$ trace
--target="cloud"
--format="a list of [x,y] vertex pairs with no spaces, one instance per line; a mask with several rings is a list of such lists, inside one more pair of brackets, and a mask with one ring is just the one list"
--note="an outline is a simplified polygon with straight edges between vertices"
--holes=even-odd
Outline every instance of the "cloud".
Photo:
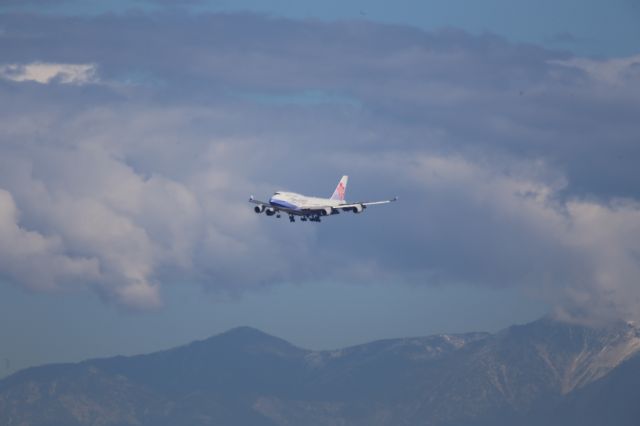
[[0,247],[0,253],[1,269],[4,276],[21,283],[33,290],[56,290],[62,281],[72,286],[79,278],[98,277],[98,266],[94,259],[68,256],[64,253],[61,240],[56,236],[47,237],[36,231],[32,231],[21,227],[18,221],[19,213],[11,194],[4,190],[0,190],[0,232],[2,243]]
[[[0,42],[9,64],[95,64],[102,81],[130,82],[130,75],[146,76],[151,84],[23,84],[11,79],[0,82],[0,183],[6,203],[3,221],[10,243],[3,247],[2,273],[17,284],[40,290],[85,287],[122,306],[145,309],[161,306],[163,287],[196,282],[211,291],[239,293],[275,283],[338,280],[345,283],[376,281],[430,285],[457,283],[497,287],[518,287],[555,305],[560,314],[573,318],[638,317],[639,208],[638,83],[634,58],[592,61],[527,45],[515,45],[493,35],[474,36],[458,31],[427,32],[407,27],[358,22],[327,23],[266,18],[258,15],[191,15],[175,14],[69,17],[15,16],[1,23],[7,32]],[[254,214],[246,200],[249,194],[265,198],[276,188],[329,196],[341,174],[351,174],[347,198],[368,199],[400,195],[401,202],[359,215],[345,214],[318,225],[278,221]],[[26,247],[21,255],[10,255],[12,245]],[[29,271],[36,257],[41,268]]]
[[31,81],[43,84],[55,82],[63,84],[70,84],[81,85],[97,82],[95,64],[72,64],[50,63],[36,63],[38,62],[24,65],[12,64],[0,66],[0,77],[17,82]]
[[[580,320],[599,318],[611,319],[620,316],[635,319],[640,295],[637,288],[637,278],[640,274],[640,243],[637,237],[640,230],[640,203],[627,199],[613,199],[608,204],[578,197],[561,198],[564,182],[546,181],[535,176],[540,165],[528,164],[529,171],[517,173],[496,173],[493,168],[480,165],[468,159],[433,157],[420,158],[413,168],[413,176],[426,183],[426,198],[441,200],[451,197],[465,214],[453,214],[452,222],[458,220],[458,225],[425,233],[419,231],[418,238],[446,241],[448,237],[454,240],[428,254],[437,258],[432,267],[447,265],[447,258],[458,259],[445,270],[449,280],[463,277],[467,283],[494,285],[521,286],[553,301],[559,315]],[[453,204],[449,201],[446,210],[433,215],[445,214]],[[443,196],[439,191],[447,191],[449,195]],[[457,237],[461,230],[466,236]],[[427,215],[426,220],[437,221]]]
[[616,85],[625,86],[627,82],[635,83],[635,88],[640,78],[640,54],[628,57],[603,60],[598,60],[587,58],[573,58],[566,60],[553,61],[557,64],[578,69],[584,72],[591,78],[596,81],[609,85]]

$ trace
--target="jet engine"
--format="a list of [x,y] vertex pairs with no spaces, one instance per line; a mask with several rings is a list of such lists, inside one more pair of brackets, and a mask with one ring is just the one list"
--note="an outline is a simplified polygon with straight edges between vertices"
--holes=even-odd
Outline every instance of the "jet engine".
[[276,213],[275,209],[271,208],[267,208],[266,207],[265,212],[267,216],[272,216]]
[[327,207],[320,210],[320,215],[323,216],[327,216],[332,214],[333,210],[331,207]]
[[261,204],[260,205],[256,205],[254,208],[254,211],[258,214],[264,212],[265,208],[265,206]]
[[359,205],[354,206],[352,210],[353,212],[357,214],[362,212],[364,210],[365,206],[361,204],[357,204]]

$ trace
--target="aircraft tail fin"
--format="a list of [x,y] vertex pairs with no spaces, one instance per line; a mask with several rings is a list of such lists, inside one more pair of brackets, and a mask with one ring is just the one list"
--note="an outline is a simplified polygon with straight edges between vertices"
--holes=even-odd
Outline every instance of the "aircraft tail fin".
[[348,180],[348,176],[344,175],[341,179],[332,195],[330,199],[333,200],[338,200],[343,201],[345,200],[345,196],[346,188]]

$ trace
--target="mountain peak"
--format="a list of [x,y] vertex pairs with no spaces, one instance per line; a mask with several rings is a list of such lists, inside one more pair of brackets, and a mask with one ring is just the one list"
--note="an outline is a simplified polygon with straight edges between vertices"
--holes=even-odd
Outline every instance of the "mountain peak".
[[635,321],[619,319],[576,319],[560,315],[550,314],[544,316],[541,318],[530,323],[531,324],[539,324],[549,326],[557,326],[581,328],[604,332],[618,331],[630,329],[640,330],[640,325]]
[[290,356],[299,355],[308,351],[297,347],[285,340],[269,334],[255,328],[248,326],[239,326],[231,329],[198,342],[194,342],[193,345],[220,348],[224,348],[225,350],[238,349],[249,352],[261,352],[284,356]]
[[515,331],[519,333],[525,332],[546,334],[550,332],[561,333],[585,333],[594,336],[600,335],[603,336],[616,337],[626,335],[640,335],[640,328],[636,323],[631,321],[615,320],[603,322],[590,322],[574,321],[562,318],[558,318],[553,316],[546,316],[536,320],[525,324],[513,325],[502,331],[507,332]]
[[258,329],[250,326],[238,326],[221,333],[213,337],[228,335],[236,336],[253,337],[268,337],[277,338]]

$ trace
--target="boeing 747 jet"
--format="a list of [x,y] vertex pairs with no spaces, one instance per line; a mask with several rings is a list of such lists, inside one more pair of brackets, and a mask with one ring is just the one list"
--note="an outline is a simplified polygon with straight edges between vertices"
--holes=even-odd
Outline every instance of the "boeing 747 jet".
[[268,202],[256,200],[252,195],[249,199],[250,202],[256,204],[254,211],[259,214],[264,212],[268,216],[272,216],[281,217],[282,213],[288,215],[290,222],[295,222],[295,217],[299,216],[301,221],[308,221],[321,222],[321,217],[339,214],[341,210],[345,212],[362,213],[368,206],[386,204],[397,200],[397,197],[387,200],[368,202],[359,202],[351,203],[345,201],[345,193],[348,180],[348,176],[343,176],[330,198],[322,198],[305,196],[297,193],[280,191],[274,193]]

